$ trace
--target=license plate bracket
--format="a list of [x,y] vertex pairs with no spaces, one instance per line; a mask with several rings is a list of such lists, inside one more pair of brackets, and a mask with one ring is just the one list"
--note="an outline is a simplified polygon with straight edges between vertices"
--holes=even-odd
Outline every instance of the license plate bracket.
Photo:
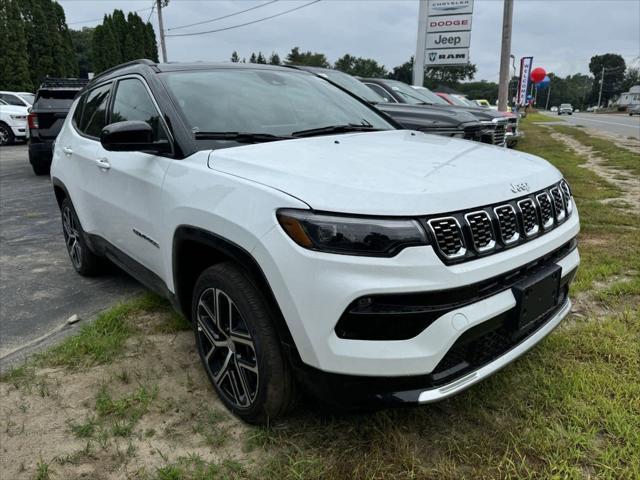
[[553,265],[540,270],[517,283],[512,287],[512,291],[516,300],[517,304],[516,308],[517,316],[515,324],[518,330],[525,328],[547,314],[557,306],[559,299],[562,268],[557,265]]

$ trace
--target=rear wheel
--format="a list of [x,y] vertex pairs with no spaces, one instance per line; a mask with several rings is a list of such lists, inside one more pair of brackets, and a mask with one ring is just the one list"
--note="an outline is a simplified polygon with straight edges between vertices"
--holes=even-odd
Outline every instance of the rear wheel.
[[14,143],[14,136],[12,131],[10,127],[3,123],[0,123],[0,146],[10,145]]
[[255,424],[263,424],[287,413],[295,400],[295,387],[289,365],[283,356],[278,338],[273,325],[273,314],[261,293],[245,273],[232,263],[222,263],[206,269],[197,280],[193,295],[192,310],[197,348],[207,374],[220,398],[229,410],[245,421]]
[[61,208],[61,212],[63,232],[66,247],[72,264],[75,270],[82,276],[93,276],[99,273],[102,259],[91,251],[84,238],[84,232],[71,202],[67,197],[62,201]]

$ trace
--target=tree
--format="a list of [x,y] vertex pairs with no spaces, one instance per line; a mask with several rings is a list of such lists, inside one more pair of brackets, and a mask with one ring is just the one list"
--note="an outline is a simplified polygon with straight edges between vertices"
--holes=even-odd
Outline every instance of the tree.
[[79,77],[83,78],[87,78],[89,72],[93,72],[94,70],[92,62],[92,40],[95,29],[90,27],[85,27],[80,30],[69,30],[70,36],[75,53],[75,57],[78,63]]
[[329,68],[330,66],[329,62],[324,54],[310,51],[304,52],[300,52],[299,47],[294,47],[288,55],[287,55],[285,63],[293,65],[299,65],[316,66],[325,68]]
[[54,65],[51,53],[51,43],[49,37],[49,30],[43,8],[43,4],[48,0],[33,0],[29,1],[24,1],[20,3],[22,14],[25,21],[25,31],[27,42],[27,51],[29,59],[29,69],[32,83],[35,87],[39,86],[43,79],[47,76],[54,74]]
[[636,85],[640,85],[640,68],[629,68],[626,72],[623,83],[622,88],[622,92],[629,92],[630,88]]
[[383,65],[379,65],[376,60],[368,58],[356,57],[346,54],[336,61],[334,65],[335,69],[342,71],[351,75],[365,77],[385,77],[388,73]]
[[267,63],[266,59],[261,52],[258,52],[258,57],[257,55],[256,63],[261,64],[265,64]]
[[449,66],[427,67],[425,71],[425,86],[428,88],[436,88],[443,85],[452,87],[465,80],[473,80],[477,69],[476,65],[472,64],[461,66]]
[[16,0],[0,0],[0,43],[3,47],[3,52],[0,56],[0,89],[24,91],[32,91],[33,86],[29,71],[29,61],[27,53],[27,46],[23,20]]
[[414,57],[412,56],[408,62],[406,62],[399,66],[394,67],[392,72],[388,74],[388,77],[408,84],[411,84],[413,80],[412,78],[413,74],[413,63]]
[[249,63],[255,63],[257,62],[257,58],[255,53],[252,53],[249,60]]
[[603,69],[604,67],[604,79],[602,91],[602,105],[606,105],[611,98],[621,93],[624,85],[625,73],[626,65],[623,57],[617,54],[608,53],[601,55],[596,55],[591,58],[589,65],[589,69],[595,79],[592,89],[591,96],[591,103],[596,104],[598,100]]
[[152,24],[148,21],[145,26],[146,30],[146,36],[147,40],[146,45],[146,52],[145,57],[155,62],[159,61],[158,49],[155,31]]
[[55,27],[59,35],[60,49],[54,56],[54,61],[59,62],[59,75],[66,77],[76,77],[78,74],[78,61],[75,54],[75,50],[72,41],[70,31],[66,23],[66,19],[63,7],[58,2],[52,2],[53,12],[55,20]]
[[279,55],[275,52],[273,52],[270,57],[269,60],[269,64],[274,65],[281,65],[281,61]]
[[240,59],[238,54],[237,51],[233,51],[232,55],[231,56],[231,62],[235,63],[239,63]]

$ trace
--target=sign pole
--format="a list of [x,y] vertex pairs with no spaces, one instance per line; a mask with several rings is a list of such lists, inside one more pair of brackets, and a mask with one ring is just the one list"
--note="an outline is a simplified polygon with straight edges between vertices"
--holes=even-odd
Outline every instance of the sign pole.
[[504,0],[503,20],[502,39],[501,55],[500,70],[499,87],[498,110],[506,113],[508,106],[509,62],[511,51],[512,21],[513,15],[513,0]]
[[423,86],[424,80],[424,72],[426,41],[426,37],[428,9],[427,0],[419,0],[418,25],[416,51],[414,58],[413,69],[413,85],[418,86]]

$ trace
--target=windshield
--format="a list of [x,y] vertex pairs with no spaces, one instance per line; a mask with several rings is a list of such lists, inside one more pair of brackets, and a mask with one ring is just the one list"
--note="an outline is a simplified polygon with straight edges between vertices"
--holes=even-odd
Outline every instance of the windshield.
[[373,110],[328,82],[309,73],[297,71],[281,71],[254,69],[221,68],[207,71],[181,71],[164,73],[163,77],[190,128],[194,133],[215,132],[238,132],[267,134],[279,136],[289,136],[295,132],[341,125],[357,125],[386,130],[395,128]]
[[570,108],[573,106],[570,104],[561,104],[561,108]]
[[458,96],[453,94],[449,94],[448,96],[454,104],[454,105],[461,106],[469,106],[466,101]]
[[368,102],[376,104],[379,103],[386,103],[387,100],[372,90],[363,83],[351,76],[342,72],[334,70],[317,70],[318,75],[327,77],[330,80],[363,99]]
[[428,99],[429,103],[440,105],[448,105],[448,102],[427,88],[425,87],[411,87],[416,91],[417,91],[421,94],[423,98]]
[[21,93],[17,95],[22,98],[24,100],[30,105],[33,105],[34,99],[35,98],[34,94],[26,93]]

